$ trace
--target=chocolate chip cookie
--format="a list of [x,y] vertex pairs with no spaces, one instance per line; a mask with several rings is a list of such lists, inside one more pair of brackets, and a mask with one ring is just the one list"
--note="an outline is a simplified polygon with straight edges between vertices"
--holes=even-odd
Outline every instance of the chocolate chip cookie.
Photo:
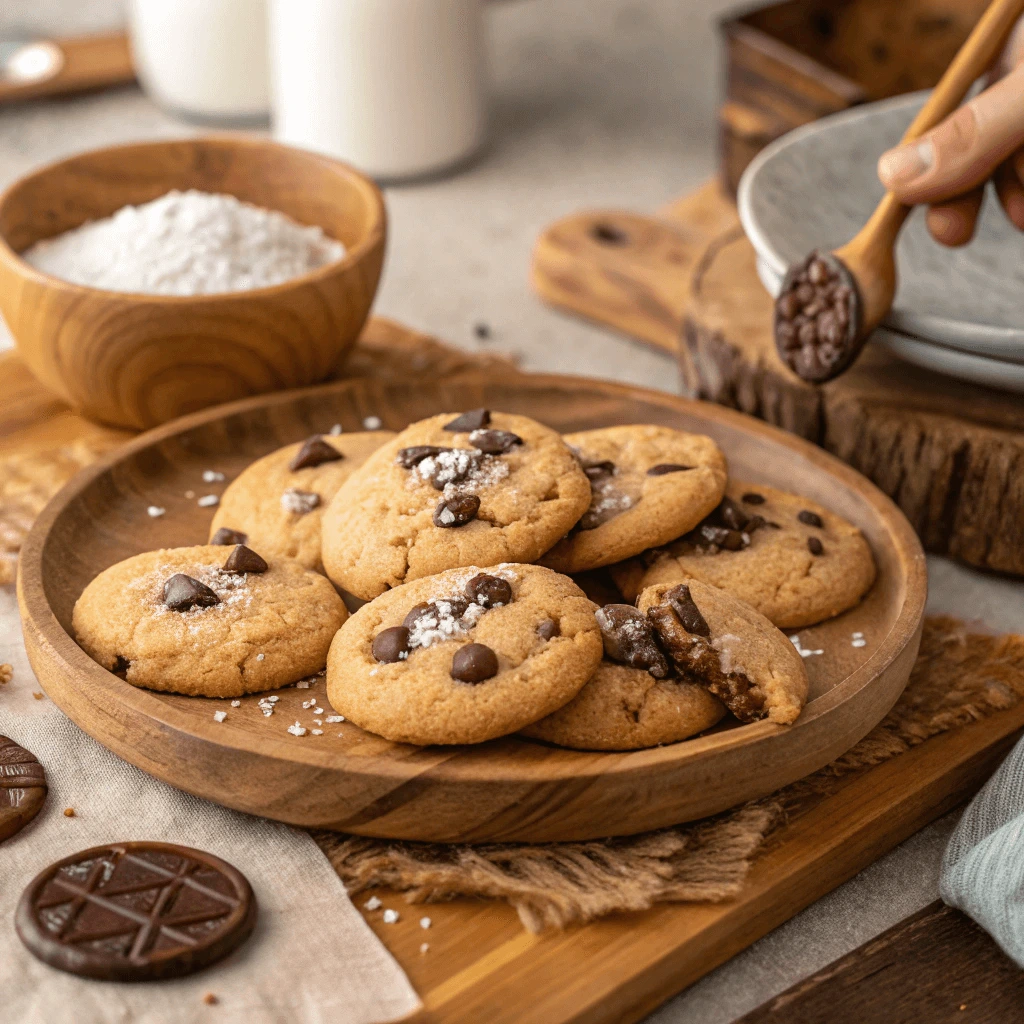
[[569,531],[590,503],[590,482],[559,434],[526,417],[479,409],[462,415],[444,414],[414,424],[377,451],[341,486],[322,521],[322,554],[325,571],[338,586],[366,600],[402,583],[460,566],[534,561]]
[[592,492],[590,506],[571,532],[540,559],[540,563],[561,572],[574,573],[609,565],[651,548],[672,541],[695,526],[718,505],[724,493],[727,476],[726,460],[712,438],[658,426],[629,424],[566,435],[564,439],[575,452],[589,480]]
[[559,710],[522,730],[522,734],[569,748],[591,750],[630,750],[677,742],[710,728],[726,714],[724,704],[686,674],[679,672],[664,652],[646,616],[631,605],[614,604],[595,608],[604,643],[605,656],[597,670],[576,697]]
[[807,698],[808,682],[803,660],[791,642],[760,613],[730,594],[694,579],[685,584],[660,584],[644,589],[638,600],[638,609],[646,616],[661,645],[679,671],[705,686],[743,723],[766,719],[776,724],[790,724],[798,718]]
[[335,710],[357,725],[394,741],[425,745],[476,743],[517,731],[571,701],[593,673],[602,659],[602,638],[590,602],[571,579],[536,565],[503,564],[483,569],[472,566],[450,570],[396,587],[360,608],[336,635],[327,662],[327,695]]
[[314,435],[304,441],[286,446],[252,463],[225,489],[210,528],[210,543],[248,543],[269,559],[293,558],[307,568],[322,571],[320,552],[320,524],[323,513],[340,486],[370,454],[396,435],[386,430],[337,435]]
[[322,670],[333,636],[349,614],[328,579],[292,560],[266,559],[243,545],[230,548],[211,545],[153,551],[135,556],[106,569],[87,586],[73,608],[73,628],[78,642],[93,659],[134,685],[150,689],[211,697],[232,697],[279,687]]
[[630,560],[611,569],[613,577],[627,599],[657,583],[677,583],[695,579],[720,587],[751,605],[781,629],[803,627],[830,618],[856,605],[873,583],[876,569],[871,550],[859,529],[813,501],[760,484],[729,483],[724,501],[695,529],[664,548],[648,551],[639,559]]

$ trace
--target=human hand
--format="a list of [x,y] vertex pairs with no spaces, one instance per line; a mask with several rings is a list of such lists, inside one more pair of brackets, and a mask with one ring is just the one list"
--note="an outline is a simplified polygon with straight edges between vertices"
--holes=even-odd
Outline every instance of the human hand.
[[927,228],[936,241],[948,246],[963,246],[973,237],[984,194],[985,183],[991,178],[1008,219],[1024,232],[1024,22],[1022,18],[989,77],[988,87],[919,139],[886,151],[878,161],[878,176],[885,187],[906,205],[929,204]]

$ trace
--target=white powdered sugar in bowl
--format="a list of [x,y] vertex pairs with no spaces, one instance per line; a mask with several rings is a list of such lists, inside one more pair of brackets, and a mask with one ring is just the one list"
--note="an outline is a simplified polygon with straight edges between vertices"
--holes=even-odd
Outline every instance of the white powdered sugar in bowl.
[[69,282],[120,292],[185,296],[250,290],[278,284],[340,259],[345,253],[344,245],[326,235],[320,227],[301,225],[282,213],[244,203],[233,196],[192,191],[174,191],[140,206],[125,206],[107,218],[88,223],[50,239],[41,240],[20,255],[34,268]]

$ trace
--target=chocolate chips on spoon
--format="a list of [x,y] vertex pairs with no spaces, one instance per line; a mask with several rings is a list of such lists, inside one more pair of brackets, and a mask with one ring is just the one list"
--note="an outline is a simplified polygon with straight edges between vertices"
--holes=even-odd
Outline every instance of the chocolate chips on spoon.
[[236,868],[212,854],[166,843],[128,842],[84,850],[54,863],[37,875],[24,891],[14,916],[19,938],[37,958],[55,968],[85,977],[108,981],[132,982],[164,979],[188,975],[227,956],[247,939],[255,927],[258,908],[250,884]]
[[630,605],[622,604],[609,604],[597,610],[595,615],[601,631],[606,656],[610,659],[633,668],[645,669],[656,679],[666,678],[670,671],[667,659],[657,644],[651,625],[639,610]]
[[440,501],[433,514],[432,520],[435,526],[442,528],[454,528],[463,526],[476,518],[481,504],[480,498],[475,495],[457,495]]
[[220,599],[211,588],[186,574],[178,573],[171,576],[164,584],[163,595],[165,605],[173,611],[185,612],[195,607],[210,607],[220,603]]
[[305,441],[301,448],[289,463],[289,470],[296,471],[303,468],[315,467],[329,461],[337,461],[344,458],[343,454],[327,442],[319,435],[314,435]]
[[238,544],[229,555],[222,568],[224,572],[239,574],[245,574],[249,573],[260,574],[267,572],[269,568],[268,563],[257,553],[243,544]]
[[442,428],[447,432],[470,432],[482,429],[488,426],[491,418],[489,410],[482,408],[463,413]]
[[479,643],[471,643],[458,649],[453,657],[450,673],[453,678],[459,681],[474,684],[480,683],[497,675],[499,668],[497,656],[490,647]]
[[47,792],[47,784],[44,769],[33,754],[5,736],[0,736],[0,843],[16,834],[36,816],[44,804]]

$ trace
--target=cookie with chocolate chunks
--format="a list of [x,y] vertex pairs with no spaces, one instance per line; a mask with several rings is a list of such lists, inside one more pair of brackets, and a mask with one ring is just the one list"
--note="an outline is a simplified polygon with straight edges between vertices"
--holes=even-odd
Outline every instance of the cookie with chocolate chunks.
[[[255,461],[230,483],[222,496],[210,527],[210,544],[246,544],[270,561],[279,558],[293,558],[311,570],[322,571],[320,555],[320,523],[324,510],[342,483],[374,451],[395,435],[387,430],[336,435],[317,435],[277,450]],[[316,497],[303,499],[302,494]]]
[[7,737],[0,735],[0,843],[22,830],[38,813],[46,800],[47,784],[44,769],[33,754]]
[[530,419],[493,410],[477,410],[457,416],[446,413],[415,423],[374,453],[341,487],[322,518],[322,554],[325,571],[339,587],[366,601],[408,581],[461,566],[534,561],[571,530],[590,503],[590,481],[558,433]]
[[156,842],[125,842],[85,850],[59,860],[36,876],[24,891],[14,916],[18,937],[35,956],[52,967],[86,978],[119,982],[151,981],[186,976],[226,957],[251,935],[257,919],[257,903],[249,882],[236,868],[214,855],[186,847]]
[[726,714],[724,704],[686,674],[678,671],[667,661],[644,614],[630,605],[608,605],[595,611],[605,642],[605,656],[595,673],[575,698],[554,713],[522,730],[522,735],[574,749],[595,750],[630,750],[677,742],[695,735],[715,725]]
[[603,643],[590,601],[570,579],[537,565],[506,563],[486,568],[466,567],[415,580],[388,591],[361,607],[336,634],[327,662],[327,696],[334,709],[350,722],[393,741],[425,745],[476,743],[517,731],[566,704],[579,692],[602,660]]
[[660,583],[680,583],[696,579],[720,588],[745,601],[780,628],[799,628],[820,622],[855,606],[870,588],[875,578],[875,561],[861,530],[814,501],[767,486],[736,481],[729,484],[724,500],[696,528],[674,542],[612,567],[611,574],[628,600],[645,588]]
[[280,687],[322,670],[333,635],[347,618],[347,610],[328,579],[285,557],[268,562],[246,546],[236,546],[226,558],[224,546],[207,545],[154,551],[135,556],[106,569],[88,584],[73,609],[72,622],[77,641],[95,661],[133,685],[151,689],[212,697],[233,697]]
[[712,438],[648,424],[604,428],[565,436],[565,441],[575,450],[591,485],[591,504],[572,532],[544,555],[540,562],[557,571],[574,573],[613,564],[655,546],[665,544],[691,529],[721,501],[726,483],[726,461]]
[[637,601],[638,610],[646,616],[677,670],[705,687],[742,723],[767,719],[778,724],[790,724],[797,719],[807,699],[808,680],[802,657],[788,638],[757,611],[732,595],[694,579],[684,584],[659,584],[644,590]]

